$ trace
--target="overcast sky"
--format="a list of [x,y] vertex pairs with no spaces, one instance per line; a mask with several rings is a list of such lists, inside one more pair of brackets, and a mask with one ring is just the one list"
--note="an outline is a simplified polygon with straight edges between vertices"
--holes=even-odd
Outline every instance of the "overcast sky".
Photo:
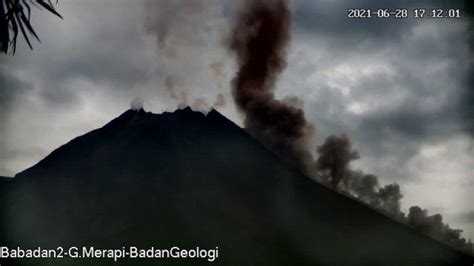
[[[411,205],[419,205],[432,213],[440,212],[451,225],[465,230],[465,236],[474,239],[474,179],[472,167],[474,163],[473,132],[473,90],[467,79],[471,57],[468,42],[468,19],[346,19],[347,8],[404,8],[425,7],[460,8],[463,17],[463,3],[452,1],[444,5],[432,2],[388,1],[377,5],[372,1],[332,1],[294,0],[293,4],[294,20],[287,69],[280,78],[276,94],[280,98],[295,95],[303,100],[307,119],[316,125],[315,143],[321,143],[327,135],[346,132],[362,156],[353,166],[379,176],[383,184],[398,182],[403,192],[402,207],[405,212]],[[174,110],[179,103],[165,85],[166,78],[171,76],[181,94],[186,94],[190,105],[199,97],[211,106],[219,92],[225,96],[226,105],[217,109],[240,125],[241,120],[232,103],[229,84],[235,68],[233,57],[224,47],[235,2],[223,2],[209,0],[183,1],[159,0],[147,5],[141,1],[83,1],[61,0],[57,7],[64,20],[40,11],[34,11],[31,18],[43,43],[36,43],[32,52],[20,39],[16,56],[0,56],[0,175],[11,176],[38,162],[53,150],[73,138],[101,126],[126,110],[135,96],[144,99],[145,109],[158,113]],[[151,31],[146,23],[163,24],[163,32]],[[179,13],[191,9],[200,12]],[[159,41],[160,33],[165,35],[164,41]]]

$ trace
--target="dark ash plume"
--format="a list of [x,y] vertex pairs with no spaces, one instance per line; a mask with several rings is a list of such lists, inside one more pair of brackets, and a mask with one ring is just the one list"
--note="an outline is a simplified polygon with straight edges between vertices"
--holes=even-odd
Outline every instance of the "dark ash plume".
[[241,11],[237,16],[229,42],[229,48],[236,54],[238,70],[232,82],[233,96],[237,107],[245,116],[244,125],[248,132],[258,139],[271,149],[306,170],[312,159],[307,149],[307,137],[313,129],[306,120],[302,110],[278,100],[274,96],[275,84],[279,75],[286,66],[286,51],[290,38],[291,16],[287,0],[245,0]]
[[438,214],[432,215],[428,215],[428,211],[417,206],[413,206],[409,209],[409,213],[407,217],[407,223],[412,226],[416,229],[432,237],[453,247],[466,252],[473,253],[474,249],[472,242],[465,239],[461,237],[462,230],[457,229],[453,229],[447,224],[443,223],[443,219],[442,215]]

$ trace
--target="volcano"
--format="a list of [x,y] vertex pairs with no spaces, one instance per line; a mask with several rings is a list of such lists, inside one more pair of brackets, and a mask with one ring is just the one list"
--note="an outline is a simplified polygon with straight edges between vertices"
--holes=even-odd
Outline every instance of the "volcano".
[[[472,265],[473,259],[415,231],[350,198],[335,192],[313,181],[268,150],[239,127],[216,111],[212,111],[205,115],[187,108],[172,113],[154,114],[140,110],[129,110],[103,127],[76,138],[54,151],[36,165],[16,175],[14,179],[1,179],[0,230],[0,246],[31,248],[81,247],[118,248],[131,246],[144,247],[218,248],[219,256],[213,263],[220,265]],[[5,259],[5,265],[113,265],[113,259],[64,259]],[[207,259],[121,259],[118,263],[134,265],[169,265],[211,264]]]

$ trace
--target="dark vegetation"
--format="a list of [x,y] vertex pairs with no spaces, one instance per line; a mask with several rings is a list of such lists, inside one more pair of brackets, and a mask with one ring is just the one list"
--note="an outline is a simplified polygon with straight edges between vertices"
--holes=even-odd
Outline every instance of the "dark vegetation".
[[29,38],[33,38],[40,42],[39,37],[31,23],[31,12],[32,7],[43,9],[61,18],[61,15],[54,9],[54,5],[50,0],[46,1],[42,0],[0,0],[0,52],[7,54],[10,50],[13,55],[16,50],[17,38],[19,34],[21,34],[31,49],[34,49]]

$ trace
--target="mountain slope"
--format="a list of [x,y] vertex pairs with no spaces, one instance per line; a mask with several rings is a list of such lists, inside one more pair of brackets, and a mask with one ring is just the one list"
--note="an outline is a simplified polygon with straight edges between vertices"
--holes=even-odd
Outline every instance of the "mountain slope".
[[[3,197],[4,193],[3,191],[7,189],[7,187],[14,179],[10,177],[0,176],[0,202],[2,199],[2,195]],[[0,205],[1,207],[1,203]]]
[[[240,128],[214,110],[206,116],[189,109],[158,115],[145,112],[129,110],[103,127],[75,139],[56,150],[35,166],[17,175],[4,194],[0,212],[2,216],[0,238],[2,245],[30,247],[85,246],[108,248],[136,245],[142,247],[155,246],[165,248],[176,246],[183,247],[219,248],[218,264],[229,265],[472,265],[472,259],[422,235],[352,200],[329,190],[289,167],[253,139]],[[140,260],[139,264],[207,264],[207,260]],[[112,260],[106,259],[91,261],[61,259],[53,262],[68,265],[82,265],[86,263],[113,264]],[[47,260],[15,260],[7,262],[17,265],[51,263]],[[122,260],[123,263],[138,264],[133,261]]]

